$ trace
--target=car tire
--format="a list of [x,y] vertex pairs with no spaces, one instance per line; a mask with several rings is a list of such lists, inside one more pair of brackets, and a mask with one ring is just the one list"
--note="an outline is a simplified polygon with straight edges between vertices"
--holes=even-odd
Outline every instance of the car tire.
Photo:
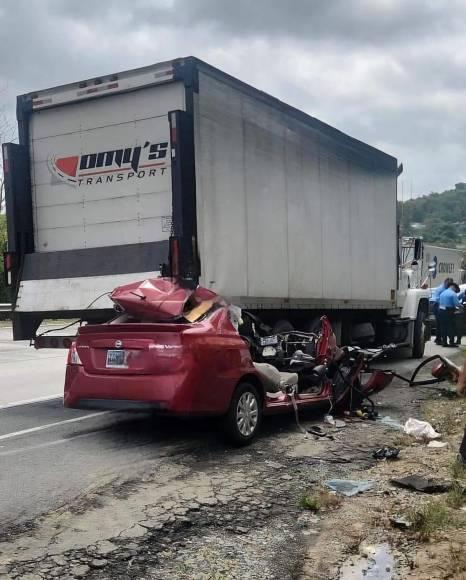
[[236,388],[230,403],[229,409],[225,419],[224,428],[227,438],[233,443],[238,446],[243,446],[252,442],[259,430],[262,418],[262,400],[256,387],[248,382],[241,382]]
[[425,328],[425,313],[419,310],[416,319],[414,323],[413,340],[412,354],[412,358],[419,359],[423,357],[425,348],[426,331]]

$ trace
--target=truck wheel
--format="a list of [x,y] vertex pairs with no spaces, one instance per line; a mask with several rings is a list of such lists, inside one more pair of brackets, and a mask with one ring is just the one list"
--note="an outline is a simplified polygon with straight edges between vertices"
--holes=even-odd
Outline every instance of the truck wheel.
[[294,330],[294,328],[292,324],[288,321],[284,319],[282,319],[275,323],[273,327],[272,333],[275,334],[280,334],[290,332]]
[[228,439],[236,445],[241,446],[249,444],[255,437],[260,427],[262,416],[262,403],[256,387],[249,383],[245,382],[241,382],[236,389],[233,395],[227,415],[224,427]]
[[426,333],[425,316],[424,312],[418,310],[417,317],[414,323],[413,341],[412,354],[412,358],[417,359],[422,358],[424,354]]

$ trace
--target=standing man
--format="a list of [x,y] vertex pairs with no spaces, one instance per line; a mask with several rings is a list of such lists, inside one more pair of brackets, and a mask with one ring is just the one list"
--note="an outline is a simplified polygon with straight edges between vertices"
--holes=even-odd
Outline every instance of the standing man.
[[[466,396],[466,385],[465,366],[464,364],[459,375],[457,386],[457,392],[459,396]],[[459,453],[457,459],[460,464],[466,467],[466,427],[465,427],[462,441],[460,445]]]
[[441,318],[439,314],[439,302],[441,294],[446,290],[451,283],[453,283],[453,278],[447,278],[444,283],[439,286],[433,290],[430,301],[433,305],[432,310],[435,317],[436,323],[436,336],[435,343],[441,345],[442,341]]
[[448,285],[448,287],[441,292],[439,298],[439,315],[442,340],[442,345],[445,347],[456,347],[455,340],[456,331],[455,312],[460,308],[460,304],[456,290],[456,285],[452,280]]
[[464,309],[465,301],[465,291],[460,289],[459,285],[455,284],[454,290],[457,294],[461,307],[460,309],[456,311],[455,316],[456,340],[456,345],[460,346],[462,341],[463,334],[465,323],[465,313]]

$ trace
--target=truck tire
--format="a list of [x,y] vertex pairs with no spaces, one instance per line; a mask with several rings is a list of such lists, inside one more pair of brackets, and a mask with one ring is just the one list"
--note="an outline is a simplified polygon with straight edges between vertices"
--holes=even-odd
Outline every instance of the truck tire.
[[230,441],[237,446],[243,446],[252,442],[259,430],[262,418],[262,402],[256,387],[248,382],[241,382],[237,387],[232,397],[224,425],[225,434]]
[[425,326],[425,313],[418,309],[417,317],[414,323],[413,339],[412,354],[412,358],[419,359],[423,357],[425,348],[426,331]]
[[294,329],[293,325],[287,320],[283,319],[275,323],[273,327],[272,332],[274,334],[280,334],[290,332],[294,330]]

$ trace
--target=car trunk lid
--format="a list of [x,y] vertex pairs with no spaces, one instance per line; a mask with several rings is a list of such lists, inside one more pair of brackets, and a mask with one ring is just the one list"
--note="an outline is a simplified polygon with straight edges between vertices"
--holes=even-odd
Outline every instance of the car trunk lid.
[[76,347],[85,371],[92,374],[119,374],[128,375],[161,374],[175,371],[181,365],[183,348],[182,339],[182,332],[192,326],[185,324],[156,324],[126,323],[111,325],[89,325],[79,330]]

